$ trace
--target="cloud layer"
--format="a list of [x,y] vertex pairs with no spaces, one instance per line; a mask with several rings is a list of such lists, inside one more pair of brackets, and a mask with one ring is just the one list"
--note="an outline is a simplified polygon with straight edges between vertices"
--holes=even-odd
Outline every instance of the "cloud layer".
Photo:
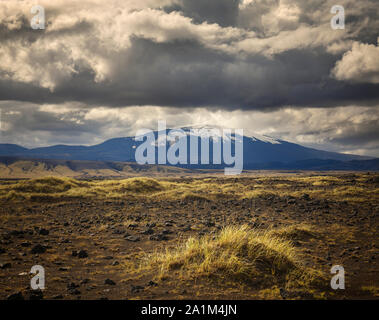
[[157,119],[165,119],[169,128],[193,125],[212,125],[228,128],[243,128],[246,134],[263,134],[311,147],[325,150],[374,156],[379,156],[379,114],[376,108],[351,106],[331,108],[304,108],[300,109],[286,108],[272,112],[250,111],[237,110],[233,111],[212,110],[204,108],[189,109],[177,108],[164,108],[153,106],[138,106],[118,108],[98,107],[89,108],[84,105],[73,103],[54,105],[43,105],[7,102],[2,102],[0,106],[2,111],[1,141],[9,143],[16,143],[29,147],[44,146],[58,144],[76,144],[93,145],[115,137],[134,136],[139,129],[145,128],[157,130]]
[[[118,1],[57,1],[40,1],[46,10],[47,27],[44,32],[30,29],[32,1],[3,1],[0,10],[0,32],[2,43],[0,50],[0,92],[3,100],[17,100],[42,103],[58,103],[75,100],[91,105],[123,106],[134,105],[149,105],[183,107],[213,107],[227,109],[273,109],[285,106],[301,106],[329,107],[354,104],[369,105],[377,104],[379,95],[376,37],[374,41],[373,30],[378,30],[378,6],[371,0],[356,1],[348,0],[341,1],[347,13],[347,29],[333,31],[330,26],[332,0],[299,1],[295,0],[214,0],[205,2],[200,0]],[[369,41],[361,44],[361,39]]]
[[32,30],[30,23],[33,16],[30,11],[35,2],[30,0],[1,0],[0,6],[0,79],[1,140],[31,146],[55,143],[92,144],[116,136],[134,135],[134,130],[154,125],[159,117],[167,119],[172,126],[209,121],[215,124],[248,129],[312,146],[346,152],[379,155],[378,127],[379,85],[379,8],[376,0],[342,0],[337,3],[344,6],[346,15],[346,30],[332,30],[330,23],[333,14],[329,11],[336,4],[334,0],[84,0],[40,0],[39,4],[46,8],[46,30]]

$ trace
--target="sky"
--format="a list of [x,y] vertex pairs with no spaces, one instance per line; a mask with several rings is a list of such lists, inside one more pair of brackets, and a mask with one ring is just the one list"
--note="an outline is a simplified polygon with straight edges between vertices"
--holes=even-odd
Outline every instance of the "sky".
[[[0,142],[32,147],[57,144],[92,145],[114,137],[133,136],[142,128],[156,129],[158,120],[166,120],[168,127],[175,127],[201,124],[243,129],[324,150],[375,156],[379,156],[379,6],[377,0],[109,0],[56,0],[52,1],[0,0]],[[34,30],[30,25],[33,15],[30,10],[37,3],[45,8],[46,29]],[[334,30],[331,26],[333,5],[342,5],[345,10],[345,29]]]

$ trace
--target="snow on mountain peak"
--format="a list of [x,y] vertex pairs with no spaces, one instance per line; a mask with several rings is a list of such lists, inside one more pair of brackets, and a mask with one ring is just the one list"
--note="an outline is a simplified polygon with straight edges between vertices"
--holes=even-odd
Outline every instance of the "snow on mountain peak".
[[[212,129],[217,129],[215,132],[219,129],[220,134],[222,134],[222,130],[225,129],[220,126],[204,125],[194,125],[192,126],[186,126],[179,129],[181,129],[187,132],[194,131],[194,132],[198,132],[200,136],[209,135],[212,131]],[[266,143],[277,144],[281,144],[281,141],[272,137],[251,132],[249,129],[244,129],[244,136],[248,138],[250,138],[254,141],[258,141]]]

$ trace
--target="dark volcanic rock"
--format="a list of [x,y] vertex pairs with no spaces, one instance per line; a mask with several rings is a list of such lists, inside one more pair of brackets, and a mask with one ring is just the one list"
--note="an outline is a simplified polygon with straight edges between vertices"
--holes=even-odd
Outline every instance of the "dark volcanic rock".
[[77,288],[80,286],[78,285],[73,282],[72,282],[68,284],[67,287],[68,290],[72,290]]
[[148,235],[150,235],[154,233],[154,230],[151,228],[149,228],[141,232],[141,234]]
[[114,234],[120,235],[125,233],[125,231],[117,229],[112,232]]
[[215,223],[210,221],[206,221],[204,224],[204,226],[208,227],[212,227],[215,226]]
[[0,269],[4,269],[11,268],[11,263],[0,263]]
[[86,250],[80,250],[78,254],[78,257],[81,258],[87,258],[88,256],[88,254]]
[[156,234],[158,235],[154,235],[150,236],[150,240],[155,241],[165,241],[169,239],[166,235],[162,234]]
[[304,193],[301,197],[301,199],[309,201],[307,200],[310,200],[310,196],[308,194]]
[[125,237],[125,240],[133,242],[136,242],[140,241],[140,238],[135,236],[129,236]]
[[68,292],[73,295],[78,295],[81,293],[77,288],[80,286],[78,285],[73,282],[72,282],[67,285]]
[[38,289],[39,290],[30,290],[29,293],[29,300],[42,300],[43,298],[43,294],[42,290]]
[[131,291],[133,293],[137,293],[145,288],[142,286],[138,286],[138,285],[136,286],[132,285],[131,288],[132,286]]
[[30,247],[31,243],[29,242],[22,242],[21,245],[23,247]]
[[46,251],[46,247],[39,244],[35,245],[31,250],[32,255],[33,254],[38,254],[47,252]]
[[22,230],[14,230],[9,232],[9,236],[20,236],[24,235],[25,232]]
[[111,285],[116,285],[116,284],[113,280],[109,279],[106,279],[104,282],[104,284]]
[[42,235],[49,235],[49,230],[43,228],[39,230],[39,234]]
[[12,294],[7,297],[7,300],[24,300],[24,298],[22,292],[17,292],[19,293]]
[[146,226],[148,228],[154,228],[156,225],[156,223],[147,223]]

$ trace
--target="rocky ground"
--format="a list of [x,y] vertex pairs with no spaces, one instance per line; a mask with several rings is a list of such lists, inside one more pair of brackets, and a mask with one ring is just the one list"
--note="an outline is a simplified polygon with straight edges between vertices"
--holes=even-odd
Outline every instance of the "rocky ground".
[[[14,201],[0,199],[0,299],[14,298],[37,299],[252,299],[276,298],[281,299],[291,297],[290,293],[285,293],[274,285],[265,291],[242,283],[218,283],[205,278],[189,282],[172,279],[157,281],[152,273],[139,272],[130,266],[144,259],[151,252],[177,246],[190,236],[198,236],[216,232],[226,225],[238,225],[247,224],[254,228],[279,228],[300,224],[312,225],[318,232],[312,236],[307,235],[292,239],[305,265],[321,271],[331,278],[330,269],[332,265],[343,265],[346,273],[346,289],[337,291],[329,289],[317,297],[336,299],[378,299],[379,289],[379,249],[378,233],[379,203],[371,197],[364,201],[334,200],[327,197],[312,197],[305,188],[300,196],[294,197],[278,193],[258,196],[250,199],[226,198],[217,200],[175,199],[165,200],[148,197],[142,200],[119,199],[67,198]],[[30,290],[30,270],[35,264],[45,267],[46,289],[41,292]],[[284,177],[270,177],[265,183],[267,187],[286,182],[290,189],[299,189],[295,181],[286,181]],[[378,186],[378,175],[365,179],[367,190],[375,190]],[[344,177],[344,185],[354,185],[355,177]],[[242,184],[256,183],[255,178],[245,177]],[[308,296],[294,296],[294,298],[315,298],[310,292]],[[332,190],[334,185],[325,185],[325,192]],[[230,178],[218,178],[221,184],[223,180],[230,182]]]

